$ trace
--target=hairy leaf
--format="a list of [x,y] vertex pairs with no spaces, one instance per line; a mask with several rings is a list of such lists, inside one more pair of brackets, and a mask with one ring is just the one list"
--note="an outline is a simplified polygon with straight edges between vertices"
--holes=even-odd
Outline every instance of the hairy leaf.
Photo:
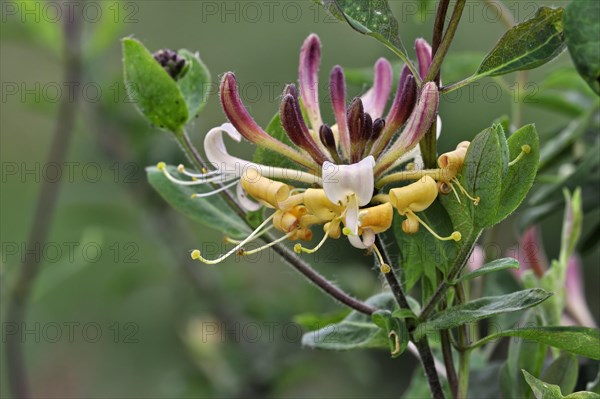
[[513,27],[504,34],[494,48],[485,58],[476,73],[477,76],[494,76],[503,75],[511,72],[536,68],[548,62],[560,54],[565,49],[562,21],[563,8],[555,8],[541,7],[534,17]]
[[597,1],[581,0],[569,2],[563,17],[565,39],[572,59],[575,64],[578,71],[583,78],[596,93],[600,95],[600,2]]
[[535,288],[537,289],[530,289],[500,296],[490,297],[484,297],[465,304],[453,307],[438,314],[428,321],[419,325],[415,333],[415,338],[418,339],[428,333],[439,330],[452,328],[500,314],[523,310],[537,305],[553,295],[544,290]]

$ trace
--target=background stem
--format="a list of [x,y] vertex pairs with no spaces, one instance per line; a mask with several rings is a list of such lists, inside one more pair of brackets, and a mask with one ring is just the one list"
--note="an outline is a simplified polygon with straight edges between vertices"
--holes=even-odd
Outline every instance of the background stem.
[[[18,272],[18,276],[8,299],[6,322],[16,324],[22,331],[24,327],[29,296],[35,279],[38,273],[42,257],[29,254],[24,260]],[[26,249],[43,248],[47,240],[49,231],[52,223],[57,200],[62,180],[54,181],[43,179],[36,203],[32,225]],[[51,146],[46,164],[54,164],[61,165],[65,162],[74,127],[79,100],[78,94],[73,92],[73,96],[62,96],[57,117]],[[81,82],[82,68],[80,49],[80,40],[81,28],[77,13],[69,13],[66,7],[62,11],[63,20],[64,54],[65,75],[63,80],[72,84]],[[20,334],[7,334],[5,343],[8,380],[13,396],[17,398],[31,398],[23,352],[23,343]]]

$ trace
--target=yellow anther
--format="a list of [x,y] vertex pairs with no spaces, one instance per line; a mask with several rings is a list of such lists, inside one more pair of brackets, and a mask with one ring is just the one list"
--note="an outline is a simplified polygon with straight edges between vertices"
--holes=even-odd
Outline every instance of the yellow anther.
[[345,227],[342,229],[342,233],[346,236],[348,236],[352,234],[352,230],[349,228],[347,227]]
[[393,189],[389,191],[390,202],[398,211],[403,216],[407,210],[418,212],[426,209],[436,200],[438,193],[438,189],[437,184],[434,179],[429,176],[426,176],[418,181],[403,187]]
[[180,173],[184,173],[185,169],[185,168],[183,164],[179,164],[177,168],[178,172]]
[[202,167],[201,171],[203,174],[207,174],[208,172],[208,170],[204,167]]
[[191,252],[191,257],[193,260],[197,260],[201,259],[201,252],[198,250],[196,249]]
[[157,169],[161,171],[165,169],[166,168],[166,164],[163,162],[159,162],[157,165]]
[[462,234],[458,231],[454,231],[451,235],[450,237],[455,241],[457,242],[461,240],[462,236]]
[[294,245],[294,252],[298,254],[300,254],[302,251],[302,245],[298,243]]
[[526,144],[522,146],[521,147],[521,151],[519,154],[513,161],[509,162],[508,167],[512,166],[521,160],[523,157],[531,152],[531,146]]
[[380,266],[380,269],[383,274],[387,274],[391,272],[391,268],[387,263],[386,265],[385,263]]

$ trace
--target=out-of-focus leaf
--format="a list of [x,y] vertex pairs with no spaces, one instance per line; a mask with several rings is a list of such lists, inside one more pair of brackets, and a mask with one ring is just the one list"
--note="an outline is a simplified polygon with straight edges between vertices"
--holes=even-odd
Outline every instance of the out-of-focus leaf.
[[559,386],[562,393],[567,394],[572,393],[576,385],[579,368],[579,365],[577,357],[569,353],[562,353],[559,357],[552,362],[544,372],[542,376],[542,381]]
[[599,399],[600,395],[596,394],[597,393],[583,391],[570,394],[564,397],[559,386],[548,383],[536,378],[525,370],[522,370],[525,379],[533,392],[536,399]]
[[568,46],[569,52],[581,76],[596,93],[600,95],[600,1],[581,0],[569,2],[563,17],[565,39]]
[[511,269],[519,269],[519,263],[516,259],[510,258],[500,258],[502,259],[497,259],[484,265],[476,270],[462,275],[456,282],[460,282],[469,280],[485,274],[492,273],[502,270]]
[[477,342],[475,345],[479,346],[503,337],[519,337],[525,340],[538,342],[575,354],[591,358],[595,360],[600,360],[600,331],[593,328],[565,326],[531,327],[501,331],[490,335]]
[[[389,348],[389,340],[386,332],[374,323],[369,316],[353,311],[345,319],[338,323],[329,325],[321,329],[304,334],[302,338],[302,344],[307,347],[313,348],[335,350],[347,350],[361,348],[369,348],[373,347],[382,348]],[[392,312],[395,307],[395,301],[391,293],[381,293],[366,300],[366,303],[378,309],[385,310]]]
[[[233,238],[240,238],[248,236],[250,231],[245,222],[238,217],[219,196],[192,199],[190,194],[205,192],[209,191],[213,189],[210,185],[186,186],[175,184],[166,178],[163,173],[155,167],[148,167],[146,170],[149,183],[171,206],[185,215],[199,222],[204,226],[210,228],[215,229]],[[176,167],[168,167],[170,172],[176,176],[178,172]]]
[[360,33],[373,37],[397,53],[405,54],[405,50],[399,35],[398,26],[398,22],[391,10],[387,0],[312,0],[316,3],[321,5],[339,20],[347,22],[352,28]]
[[493,297],[484,297],[465,304],[453,307],[441,312],[425,323],[419,324],[415,332],[415,338],[418,339],[428,333],[439,330],[452,328],[469,323],[494,316],[499,314],[520,311],[535,306],[549,298],[553,294],[541,289],[530,289],[504,295]]
[[179,132],[187,121],[189,116],[185,100],[176,82],[160,65],[153,57],[151,53],[138,41],[132,38],[125,38],[123,42],[123,56],[125,81],[129,94],[138,110],[154,125],[174,133]]
[[546,63],[560,54],[565,49],[562,21],[563,8],[556,8],[540,7],[534,17],[509,29],[501,38],[494,48],[485,58],[476,72],[476,76],[497,76],[521,70],[533,69]]
[[459,52],[461,53],[448,54],[445,58],[442,67],[442,72],[441,77],[444,82],[454,82],[463,79],[467,76],[473,75],[478,68],[485,56],[485,53],[481,52]]

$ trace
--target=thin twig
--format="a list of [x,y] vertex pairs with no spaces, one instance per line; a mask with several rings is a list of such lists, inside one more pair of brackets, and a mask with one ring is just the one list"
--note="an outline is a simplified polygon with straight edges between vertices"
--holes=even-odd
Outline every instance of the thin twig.
[[[406,322],[409,332],[411,341],[413,341],[419,353],[421,362],[423,367],[434,399],[446,399],[436,369],[435,360],[430,348],[427,335],[416,342],[412,333],[416,327],[413,319],[407,318]],[[383,274],[391,289],[397,302],[401,309],[410,309],[407,298],[401,285],[396,275],[393,266],[389,272]],[[377,235],[375,244],[382,256],[384,261],[391,266],[392,264],[391,259],[380,236],[381,235]]]
[[[39,271],[41,258],[37,256],[26,256],[22,264],[15,284],[10,294],[6,320],[22,328],[26,315],[29,296],[35,279]],[[38,197],[29,238],[26,248],[42,247],[47,239],[53,218],[61,182],[45,180],[41,184],[41,188]],[[62,96],[55,125],[52,144],[47,159],[47,164],[61,164],[65,162],[76,119],[79,96]],[[17,398],[31,398],[23,353],[23,343],[19,334],[8,334],[5,341],[8,380],[13,396]],[[74,13],[68,13],[65,8],[63,24],[65,76],[65,82],[81,82],[82,66],[80,55],[80,22]]]
[[451,18],[446,31],[438,49],[433,57],[432,63],[425,79],[424,80],[425,82],[434,80],[441,68],[442,63],[447,52],[452,42],[462,15],[466,0],[457,0],[456,4],[455,4]]

